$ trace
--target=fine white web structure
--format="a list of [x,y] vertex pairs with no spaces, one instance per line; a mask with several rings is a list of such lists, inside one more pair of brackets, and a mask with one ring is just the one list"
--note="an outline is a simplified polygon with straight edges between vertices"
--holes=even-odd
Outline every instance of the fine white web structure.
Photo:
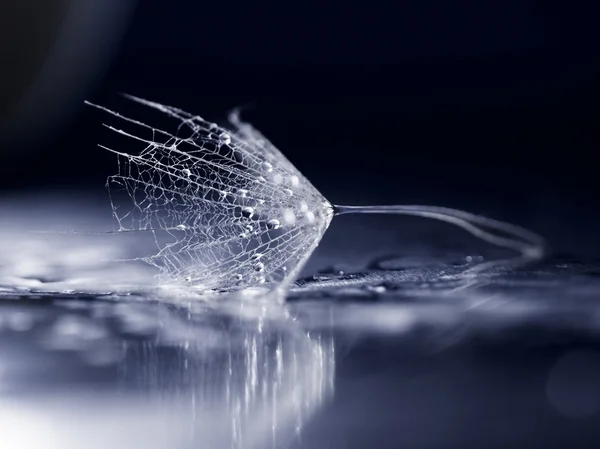
[[[222,291],[239,290],[262,284],[284,286],[294,280],[326,230],[334,214],[333,207],[272,144],[251,126],[240,121],[237,113],[230,114],[230,122],[235,129],[231,131],[175,108],[136,98],[129,98],[158,110],[178,121],[175,133],[158,129],[97,106],[130,124],[146,129],[152,135],[149,139],[109,126],[112,130],[142,144],[141,152],[134,154],[108,149],[119,156],[119,173],[108,178],[107,183],[119,232],[144,231],[154,232],[159,251],[154,255],[140,258],[158,268],[161,283],[181,282],[205,289]],[[126,192],[131,207],[123,208],[120,192]]]
[[125,152],[102,146],[119,156],[119,173],[108,178],[107,183],[119,232],[151,232],[158,248],[157,254],[139,258],[159,269],[159,280],[163,283],[184,283],[204,290],[221,291],[235,291],[263,285],[271,289],[285,289],[294,281],[323,236],[334,215],[350,213],[376,213],[414,215],[441,220],[456,225],[489,242],[519,251],[525,259],[539,258],[544,254],[545,242],[535,234],[519,227],[462,211],[431,206],[335,206],[326,200],[271,142],[250,125],[241,121],[237,112],[230,114],[231,131],[180,109],[134,97],[127,96],[136,102],[159,111],[175,123],[174,131],[167,131],[124,116],[101,106],[88,104],[111,114],[136,131],[127,131],[106,125],[109,129],[142,145],[137,153]]

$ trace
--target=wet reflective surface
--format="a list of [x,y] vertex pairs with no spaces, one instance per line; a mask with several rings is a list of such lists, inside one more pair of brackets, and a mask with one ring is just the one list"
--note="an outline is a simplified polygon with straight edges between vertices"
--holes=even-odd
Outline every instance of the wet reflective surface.
[[3,449],[54,448],[382,448],[473,448],[598,447],[600,410],[600,262],[558,255],[532,265],[494,264],[473,276],[472,268],[495,259],[492,251],[441,249],[434,239],[382,258],[379,253],[360,263],[336,260],[335,254],[316,255],[321,270],[298,281],[283,305],[255,297],[204,297],[188,290],[155,286],[152,269],[142,264],[117,262],[148,243],[143,236],[45,235],[26,232],[38,229],[111,229],[110,216],[89,206],[48,205],[32,207],[5,201],[0,218],[0,418]]

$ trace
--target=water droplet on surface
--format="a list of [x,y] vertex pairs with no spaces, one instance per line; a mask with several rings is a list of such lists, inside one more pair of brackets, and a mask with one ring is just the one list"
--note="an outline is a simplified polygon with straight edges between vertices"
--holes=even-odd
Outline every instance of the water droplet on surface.
[[192,172],[188,169],[183,169],[182,171],[185,176],[187,177],[191,176]]
[[381,285],[376,285],[374,286],[366,286],[366,289],[374,293],[381,294],[385,293],[387,290],[385,286]]
[[262,163],[262,167],[264,171],[268,173],[272,172],[273,168],[271,163],[265,161],[265,162]]
[[247,206],[249,207],[246,207],[242,208],[242,215],[246,218],[252,218],[254,214],[254,208]]
[[245,227],[246,232],[252,232],[254,228],[253,227],[251,224],[247,224]]
[[255,181],[256,182],[266,182],[266,180],[263,176],[259,176]]
[[263,257],[263,254],[261,253],[254,253],[250,258],[250,260],[256,261]]
[[227,133],[224,132],[219,136],[223,143],[227,145],[229,145],[231,142],[231,136]]
[[290,182],[293,187],[297,187],[299,185],[300,181],[298,176],[294,175],[293,174],[290,178]]
[[256,282],[259,284],[264,284],[266,280],[264,276],[260,276],[256,278]]
[[281,270],[285,272],[287,271],[287,267],[285,266],[284,266],[280,268],[282,269]]
[[323,274],[316,274],[314,275],[313,276],[313,280],[318,281],[327,281],[332,279],[331,276],[330,276]]
[[261,262],[257,262],[253,267],[255,271],[260,272],[264,271],[264,264]]
[[308,222],[313,223],[315,219],[315,216],[313,212],[311,211],[307,211],[305,215],[306,218]]
[[279,220],[275,219],[272,219],[267,222],[267,227],[270,229],[277,229],[280,227],[280,223]]
[[243,279],[243,276],[240,274],[235,274],[234,276],[234,280],[239,281]]
[[247,235],[246,233],[240,233],[238,236],[239,238],[244,239],[248,236]]
[[292,194],[293,196],[293,191],[290,189],[287,188],[282,190],[287,194],[291,196]]
[[308,204],[304,201],[302,201],[300,205],[300,210],[303,214],[304,213],[308,212],[309,208],[308,209]]
[[190,281],[191,283],[192,278],[190,276],[186,276],[188,277],[185,277],[185,281],[189,283]]
[[273,182],[276,184],[278,184],[282,182],[283,180],[283,176],[279,173],[275,173],[273,176]]
[[237,193],[240,197],[245,198],[247,196],[248,192],[248,190],[244,189],[239,189],[238,188]]
[[180,224],[176,226],[176,229],[179,230],[186,230],[187,228],[184,224]]

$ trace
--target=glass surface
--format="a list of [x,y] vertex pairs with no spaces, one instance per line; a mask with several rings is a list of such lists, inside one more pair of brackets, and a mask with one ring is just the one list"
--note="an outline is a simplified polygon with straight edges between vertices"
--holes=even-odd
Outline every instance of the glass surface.
[[[314,256],[307,276],[297,282],[284,305],[224,295],[209,299],[184,289],[157,287],[152,269],[142,263],[117,262],[152,243],[145,235],[36,234],[32,230],[111,230],[110,215],[93,201],[54,198],[4,200],[0,214],[0,415],[1,449],[144,448],[471,448],[599,447],[600,437],[597,425],[600,414],[599,290],[600,263],[557,255],[534,265],[497,264],[476,277],[464,277],[465,269],[505,256],[462,236],[426,220],[417,222],[424,239],[416,239],[406,227],[403,239],[391,232],[361,233],[361,248],[373,240],[373,253],[354,258],[326,247]],[[387,240],[387,254],[376,247],[376,239]],[[349,243],[360,236],[347,235]]]

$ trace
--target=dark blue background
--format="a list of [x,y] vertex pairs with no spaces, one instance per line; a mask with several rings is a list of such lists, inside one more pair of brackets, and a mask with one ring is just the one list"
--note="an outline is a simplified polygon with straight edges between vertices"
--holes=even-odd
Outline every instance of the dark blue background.
[[[126,92],[187,109],[213,120],[222,120],[230,107],[249,105],[246,117],[258,126],[333,203],[422,203],[464,208],[529,225],[554,240],[559,248],[589,251],[600,219],[595,207],[600,187],[597,177],[599,136],[600,54],[595,12],[591,2],[524,1],[510,0],[502,2],[459,1],[281,2],[110,1],[48,2],[44,6],[15,0],[4,3],[2,34],[2,124],[0,186],[5,193],[27,188],[66,188],[99,187],[115,169],[115,160],[95,146],[103,140],[102,116],[82,105],[84,98],[130,113],[132,106],[116,94]],[[60,42],[69,9],[77,29]],[[57,55],[55,46],[63,49],[54,74],[44,70]],[[18,114],[14,104],[20,98],[28,107],[29,115]]]

